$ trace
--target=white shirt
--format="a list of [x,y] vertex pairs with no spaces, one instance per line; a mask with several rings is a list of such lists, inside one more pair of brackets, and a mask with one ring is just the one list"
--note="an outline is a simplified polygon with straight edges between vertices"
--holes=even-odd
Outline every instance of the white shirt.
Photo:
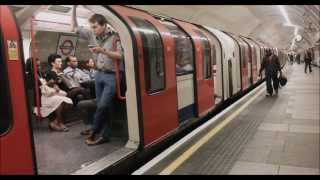
[[82,71],[81,69],[77,68],[71,68],[70,66],[66,68],[63,71],[64,74],[71,77],[80,83],[84,82],[89,81],[91,80],[90,76]]

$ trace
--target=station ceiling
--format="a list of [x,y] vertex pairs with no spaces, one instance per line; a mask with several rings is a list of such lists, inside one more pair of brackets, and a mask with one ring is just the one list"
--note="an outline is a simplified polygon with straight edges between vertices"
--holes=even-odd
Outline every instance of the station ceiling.
[[[250,37],[261,40],[273,46],[283,49],[301,50],[313,46],[320,41],[320,6],[318,5],[254,5],[129,5],[132,7],[150,12],[150,13],[172,17],[198,24],[209,26],[218,29]],[[55,24],[42,22],[38,22],[36,26],[37,30],[58,31],[67,32],[70,28],[70,18],[72,6],[68,5],[59,6],[43,5],[11,5],[17,17],[20,26],[26,30],[30,29],[29,21],[31,16],[46,21],[59,21],[59,24]],[[93,13],[82,6],[78,6],[77,13],[79,19],[79,23],[86,26],[88,21],[85,19]],[[297,35],[301,35],[303,39],[299,42],[295,40]],[[56,14],[55,18],[48,16],[48,14]]]

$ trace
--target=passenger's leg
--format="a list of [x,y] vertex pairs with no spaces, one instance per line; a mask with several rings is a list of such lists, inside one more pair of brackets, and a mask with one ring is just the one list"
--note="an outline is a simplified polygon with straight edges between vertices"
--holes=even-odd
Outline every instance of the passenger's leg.
[[[108,91],[104,91],[107,92],[103,94],[103,99],[104,99],[106,104],[109,109],[113,103],[114,97],[115,97],[116,89],[116,83],[115,76],[110,76],[108,82]],[[105,139],[107,139],[109,138],[111,134],[110,123],[111,119],[110,118],[111,117],[109,113],[108,120],[107,118],[104,122],[104,125],[101,136]]]
[[272,95],[273,91],[271,82],[272,78],[271,75],[266,75],[266,85],[267,91],[269,95]]
[[78,88],[74,88],[68,92],[67,97],[71,98],[73,100],[74,104],[75,107],[78,103],[78,102],[82,100],[90,98],[89,97],[89,93],[86,91],[87,90],[81,87],[76,87]]
[[277,76],[278,75],[274,75],[272,78],[273,82],[273,87],[275,91],[276,96],[278,93],[279,84],[279,80]]
[[312,70],[311,65],[311,60],[309,63],[309,71],[311,74]]
[[307,73],[307,68],[308,64],[305,60],[305,73]]
[[[104,80],[104,88],[102,93],[101,98],[97,104],[97,109],[94,120],[93,135],[87,139],[86,143],[89,145],[94,145],[99,144],[105,142],[109,140],[110,132],[108,119],[106,119],[106,115],[114,97],[115,91],[115,79],[114,75],[106,74],[103,80]],[[98,139],[94,140],[94,136],[98,133],[101,128],[103,128],[101,136]]]
[[60,131],[67,131],[67,129],[64,129],[61,125],[63,121],[63,114],[62,116],[63,110],[63,103],[61,103],[58,108],[54,111],[55,118],[49,123],[49,127],[51,130]]
[[48,116],[49,120],[49,129],[57,131],[61,131],[61,129],[58,124],[58,121],[56,117],[56,112],[54,112]]
[[97,102],[100,98],[101,100],[101,96],[103,88],[101,87],[102,83],[101,80],[101,76],[105,75],[101,72],[96,72],[95,79],[95,91]]
[[104,110],[102,106],[101,108],[101,104],[100,101],[102,101],[102,94],[104,90],[104,85],[103,78],[104,74],[100,72],[97,72],[95,78],[95,82],[96,100],[96,104],[97,106],[96,111],[93,118],[92,125],[92,133],[91,138],[95,138],[94,137],[100,130],[100,120],[104,114],[103,113]]
[[66,112],[66,111],[70,106],[67,104],[63,102],[56,111],[56,115],[58,122],[59,127],[64,131],[68,131],[68,129],[64,124],[64,112]]
[[92,99],[90,100],[81,101],[78,105],[78,108],[82,110],[83,114],[83,117],[85,128],[80,134],[83,135],[89,135],[91,132],[91,128],[85,127],[91,125],[94,118],[94,114],[96,109],[96,104],[95,100]]

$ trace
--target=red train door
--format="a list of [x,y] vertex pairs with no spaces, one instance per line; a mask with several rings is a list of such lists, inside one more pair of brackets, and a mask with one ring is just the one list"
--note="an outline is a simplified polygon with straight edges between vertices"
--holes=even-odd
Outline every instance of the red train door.
[[32,139],[29,117],[24,80],[22,45],[20,33],[12,13],[8,6],[0,5],[0,31],[1,43],[0,50],[1,48],[0,67],[0,86],[1,90],[0,101],[0,161],[0,174],[32,174],[36,173],[35,168],[34,154],[32,150]]
[[253,81],[253,55],[254,52],[252,46],[251,48],[251,44],[247,41],[245,37],[241,37],[243,41],[247,44],[248,49],[247,53],[249,54],[247,54],[248,60],[248,72],[249,84],[252,85],[254,84]]
[[143,125],[143,141],[145,146],[148,146],[157,143],[175,131],[179,127],[177,107],[177,90],[175,68],[174,53],[173,48],[174,42],[168,30],[156,19],[143,11],[139,11],[125,7],[117,6],[111,6],[112,9],[118,13],[129,26],[132,31],[136,41],[136,49],[137,55],[135,60],[137,64],[138,76],[139,81],[137,85],[141,91],[139,92],[141,100],[141,106]]
[[196,99],[198,114],[199,117],[204,116],[208,112],[214,107],[214,90],[213,92],[214,86],[213,81],[211,61],[212,54],[211,49],[211,43],[209,44],[210,41],[208,40],[206,32],[203,31],[197,27],[191,24],[176,20],[174,21],[180,26],[189,34],[193,41],[195,49],[195,56],[196,78]]

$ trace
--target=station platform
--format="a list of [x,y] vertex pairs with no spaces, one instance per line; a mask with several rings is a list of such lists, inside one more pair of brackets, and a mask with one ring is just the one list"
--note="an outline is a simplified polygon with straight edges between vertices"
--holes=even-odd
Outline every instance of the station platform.
[[294,64],[292,65],[287,65],[285,73],[288,79],[287,85],[279,89],[279,96],[265,97],[266,92],[265,83],[263,83],[231,106],[208,121],[137,170],[132,174],[160,174],[164,175],[173,174],[204,174],[208,175],[233,174],[320,174],[319,169],[319,152],[320,142],[319,138],[320,100],[320,91],[319,68],[313,66],[313,73],[304,74],[304,64]]

